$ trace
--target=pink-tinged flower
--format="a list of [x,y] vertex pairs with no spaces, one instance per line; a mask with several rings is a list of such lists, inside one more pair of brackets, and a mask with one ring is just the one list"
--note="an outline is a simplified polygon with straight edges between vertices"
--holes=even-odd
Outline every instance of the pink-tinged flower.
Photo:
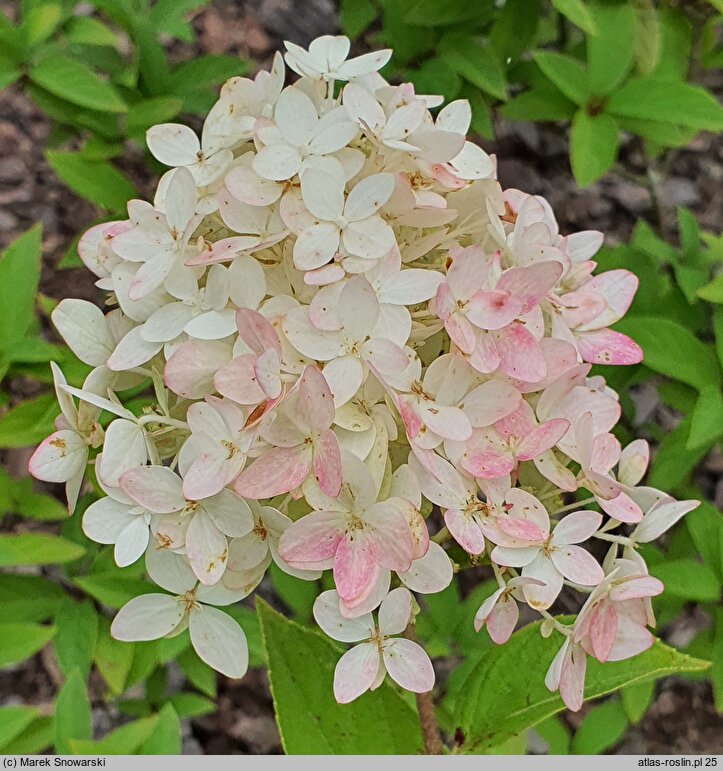
[[612,434],[606,433],[595,435],[593,417],[589,411],[580,416],[575,427],[575,449],[568,452],[572,458],[580,463],[581,468],[578,478],[580,484],[589,490],[598,498],[609,500],[615,499],[619,495],[621,490],[620,486],[609,473],[620,457],[620,444]]
[[164,382],[171,391],[179,396],[189,399],[199,399],[214,391],[213,379],[217,371],[232,359],[232,346],[226,342],[216,341],[207,341],[199,342],[193,341],[179,344],[167,361],[164,372]]
[[400,415],[404,424],[407,436],[413,448],[431,449],[437,446],[445,439],[463,441],[471,437],[472,429],[469,419],[461,409],[437,398],[436,389],[432,385],[429,368],[422,381],[422,363],[415,355],[398,379],[391,382],[390,396]]
[[664,496],[645,513],[642,520],[631,533],[630,538],[633,544],[648,543],[658,538],[686,514],[700,506],[700,501],[692,500],[677,501],[668,496]]
[[296,569],[287,564],[279,555],[278,548],[281,536],[292,524],[292,520],[271,506],[261,506],[257,501],[248,501],[254,520],[253,530],[245,535],[231,540],[228,569],[234,571],[252,571],[255,567],[264,564],[264,569],[272,559],[282,571],[296,578],[307,580],[316,580],[321,574],[319,570],[308,571]]
[[585,651],[602,662],[622,660],[637,655],[651,646],[655,640],[646,627],[655,625],[649,598],[661,594],[664,585],[657,579],[648,575],[644,567],[637,561],[616,558],[612,563],[612,570],[604,582],[591,593],[576,619],[573,640],[582,646]]
[[187,421],[192,433],[180,450],[179,463],[183,479],[183,492],[185,497],[191,500],[201,500],[215,495],[234,481],[244,468],[248,452],[255,438],[256,431],[248,426],[248,415],[231,402],[210,396],[205,401],[193,403],[187,411]]
[[578,711],[582,706],[583,700],[587,658],[583,648],[572,641],[570,636],[566,636],[565,641],[553,660],[547,672],[545,679],[545,685],[552,692],[559,691],[561,697],[567,708],[573,711]]
[[257,405],[263,402],[276,400],[282,395],[281,366],[282,350],[278,335],[272,324],[258,312],[240,307],[236,312],[236,324],[240,338],[250,351],[233,359],[219,370],[214,377],[214,386],[219,393],[243,405]]
[[316,510],[298,520],[284,532],[280,540],[279,553],[288,564],[299,569],[312,570],[333,568],[334,579],[337,592],[347,606],[354,607],[366,599],[374,588],[382,568],[403,572],[410,569],[414,555],[415,543],[409,519],[409,510],[416,511],[409,501],[400,497],[391,497],[377,503],[377,490],[369,471],[357,457],[351,454],[344,454],[343,483],[338,497],[330,497],[311,483],[305,490],[307,500]]
[[223,597],[217,587],[198,586],[195,576],[183,559],[173,553],[153,550],[154,557],[147,564],[148,571],[155,583],[173,594],[151,593],[136,597],[124,605],[113,620],[110,634],[117,640],[128,642],[156,640],[165,637],[173,637],[188,627],[192,646],[201,659],[214,669],[231,678],[242,678],[248,667],[248,647],[246,637],[238,623],[227,614],[209,605],[225,605],[239,600],[244,595],[237,592]]
[[368,76],[376,72],[387,63],[392,53],[391,49],[384,49],[348,59],[351,45],[348,37],[324,35],[312,41],[307,50],[293,43],[285,41],[287,52],[284,57],[288,66],[299,75],[312,78],[321,78],[326,81],[347,81]]
[[130,286],[129,295],[132,300],[141,300],[162,284],[174,270],[182,269],[191,236],[203,217],[195,213],[197,201],[195,181],[186,167],[179,167],[174,172],[166,194],[165,213],[152,208],[144,212],[134,227],[115,236],[112,243],[114,251],[125,260],[142,263]]
[[474,555],[483,554],[485,547],[485,537],[495,543],[511,546],[539,542],[545,534],[538,524],[530,518],[529,512],[538,508],[538,519],[546,519],[547,515],[542,505],[531,495],[520,489],[510,489],[505,496],[495,496],[491,494],[486,502],[478,497],[478,485],[476,481],[462,475],[448,462],[435,455],[430,458],[426,469],[414,456],[410,456],[410,466],[417,476],[424,496],[444,510],[445,524],[456,541],[469,553]]
[[519,619],[519,609],[516,601],[525,601],[520,588],[527,584],[542,585],[537,579],[518,577],[514,577],[494,592],[490,597],[486,599],[477,611],[474,618],[474,625],[475,631],[479,632],[483,626],[486,626],[491,639],[497,644],[504,644],[511,636]]
[[523,587],[524,598],[532,608],[544,610],[551,606],[561,591],[565,579],[584,586],[597,586],[604,578],[604,572],[598,563],[585,549],[576,545],[590,538],[600,526],[603,517],[595,511],[578,511],[567,515],[558,523],[550,535],[548,514],[542,506],[525,513],[537,525],[544,534],[538,543],[514,548],[496,546],[492,553],[492,560],[498,564],[510,567],[523,567],[522,576],[536,579],[544,585],[532,584]]
[[514,471],[518,463],[535,459],[556,445],[569,428],[569,421],[561,418],[552,419],[540,425],[536,421],[534,412],[527,402],[522,401],[517,409],[488,428],[475,430],[469,440],[465,443],[463,452],[459,453],[461,467],[468,473],[480,479],[494,479],[507,475]]
[[56,431],[40,443],[31,457],[28,466],[29,472],[37,479],[48,482],[65,483],[66,496],[69,512],[73,512],[79,496],[87,464],[90,447],[99,447],[103,441],[103,430],[97,422],[101,410],[85,401],[81,401],[79,407],[76,406],[70,393],[65,390],[66,380],[58,366],[52,361],[51,364],[56,394],[62,414],[56,419]]
[[567,340],[575,345],[584,361],[599,364],[630,365],[642,361],[643,353],[639,346],[627,336],[608,328],[623,317],[631,303],[638,286],[638,277],[626,270],[613,270],[601,274],[590,279],[574,291],[557,298],[559,309],[553,316],[553,335]]
[[168,468],[160,466],[143,466],[126,471],[120,479],[121,490],[130,498],[149,512],[164,515],[158,519],[155,537],[160,548],[179,549],[184,550],[195,575],[205,586],[214,584],[222,577],[228,558],[228,537],[242,536],[251,531],[254,525],[253,517],[246,501],[225,488],[215,495],[201,500],[188,499],[184,496],[182,478]]
[[339,598],[333,590],[322,593],[314,603],[314,617],[321,629],[332,638],[341,642],[359,643],[345,653],[337,664],[334,679],[334,694],[338,703],[349,703],[368,690],[374,690],[380,686],[387,672],[400,687],[413,692],[422,693],[432,690],[435,678],[433,667],[426,652],[416,643],[408,639],[395,637],[405,631],[412,617],[413,607],[413,597],[407,589],[397,588],[387,595],[379,609],[377,625],[370,613],[354,619],[343,618],[339,610]]
[[333,497],[340,493],[342,475],[340,449],[337,437],[330,428],[334,420],[334,407],[332,394],[322,373],[315,366],[307,366],[294,387],[276,410],[273,421],[261,429],[261,436],[274,447],[260,455],[235,481],[234,488],[241,496],[253,499],[268,498],[297,489],[312,473],[323,491]]
[[354,276],[345,283],[339,295],[337,313],[341,328],[334,330],[321,330],[314,327],[307,309],[300,307],[288,313],[283,322],[283,330],[290,343],[301,353],[318,361],[326,362],[323,373],[334,397],[334,405],[338,408],[350,400],[359,390],[370,368],[385,381],[396,380],[408,365],[407,355],[396,343],[376,334],[376,327],[379,317],[379,303],[373,288],[363,276]]

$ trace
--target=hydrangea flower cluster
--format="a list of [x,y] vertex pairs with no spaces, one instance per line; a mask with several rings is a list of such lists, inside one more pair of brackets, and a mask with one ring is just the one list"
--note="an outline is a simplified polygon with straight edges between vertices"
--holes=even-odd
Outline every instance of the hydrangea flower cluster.
[[[29,464],[37,479],[65,483],[70,511],[75,508],[89,462],[105,495],[83,513],[83,530],[91,540],[112,545],[118,566],[144,559],[149,577],[164,591],[136,597],[118,612],[111,631],[119,640],[151,640],[188,630],[201,659],[230,677],[242,677],[249,661],[243,630],[221,607],[245,599],[261,581],[270,563],[302,581],[332,570],[333,588],[320,594],[313,611],[320,628],[339,641],[356,644],[339,661],[333,685],[338,702],[348,702],[389,677],[411,692],[431,690],[435,674],[425,650],[404,635],[419,609],[412,593],[438,593],[465,567],[489,563],[499,586],[473,619],[499,644],[511,637],[522,603],[543,616],[542,634],[558,633],[563,644],[545,679],[573,710],[581,706],[586,658],[618,661],[652,645],[650,598],[662,590],[635,547],[657,537],[697,504],[639,485],[648,462],[648,446],[639,439],[623,449],[611,432],[621,414],[617,396],[590,367],[640,362],[640,347],[609,327],[624,315],[636,291],[637,278],[623,269],[593,275],[603,234],[593,231],[562,235],[547,201],[498,184],[494,158],[466,139],[471,113],[463,99],[441,107],[442,97],[416,94],[411,84],[390,85],[377,73],[392,53],[387,50],[351,58],[346,37],[321,37],[306,50],[290,43],[269,72],[226,82],[198,137],[186,125],[164,124],[148,130],[148,147],[169,170],[161,179],[153,203],[130,200],[127,220],[95,225],[79,241],[79,254],[108,296],[106,313],[88,302],[66,298],[53,311],[53,323],[77,357],[93,368],[81,390],[68,385],[56,365],[53,371],[62,415]],[[563,624],[548,612],[565,586],[588,597],[573,624]],[[152,381],[156,402],[138,415],[124,407],[116,393]],[[610,545],[601,563],[584,544],[592,538]],[[104,432],[98,421],[103,410],[113,417]],[[286,66],[301,77],[285,87]]]

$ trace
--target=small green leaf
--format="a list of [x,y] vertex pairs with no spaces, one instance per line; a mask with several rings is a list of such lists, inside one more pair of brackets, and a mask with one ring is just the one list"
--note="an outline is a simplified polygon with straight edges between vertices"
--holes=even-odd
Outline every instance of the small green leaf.
[[691,61],[692,29],[691,21],[682,8],[658,7],[657,12],[661,27],[661,50],[658,62],[654,72],[657,77],[669,80],[686,80]]
[[581,0],[552,0],[552,5],[556,10],[589,35],[593,35],[597,34],[598,30],[595,20],[586,6]]
[[681,147],[687,144],[695,134],[695,130],[656,120],[647,120],[636,118],[622,118],[617,115],[619,124],[622,129],[655,143],[667,147]]
[[702,389],[693,412],[690,435],[686,444],[687,448],[693,450],[710,444],[717,440],[723,433],[723,399],[719,388],[713,384]]
[[571,742],[571,738],[567,729],[557,717],[553,716],[536,725],[534,729],[547,744],[547,755],[565,755],[570,753]]
[[214,712],[216,708],[214,702],[210,699],[195,693],[180,693],[170,696],[169,701],[180,718],[190,718],[197,717]]
[[11,623],[0,623],[0,667],[4,667],[24,660],[35,654],[48,643],[55,633],[55,627],[29,623]]
[[595,755],[600,754],[614,745],[621,739],[628,727],[628,722],[624,711],[620,703],[616,700],[609,700],[592,708],[585,716],[572,739],[572,754]]
[[3,617],[8,621],[27,621],[36,622],[48,620],[54,615],[64,595],[63,590],[57,585],[39,576],[19,575],[0,575],[0,605],[3,609]]
[[345,35],[353,39],[357,39],[369,26],[374,21],[377,16],[378,11],[372,0],[341,0],[340,9],[340,19],[341,27]]
[[0,567],[5,567],[27,565],[45,565],[69,562],[77,559],[85,553],[85,549],[81,546],[64,538],[58,536],[36,533],[25,533],[16,535],[0,535]]
[[158,716],[153,716],[128,723],[116,729],[98,741],[74,739],[69,740],[70,749],[74,754],[95,755],[113,755],[136,754],[141,746],[151,737],[158,723]]
[[403,18],[405,23],[414,26],[432,27],[449,25],[466,21],[479,15],[479,9],[474,3],[470,3],[466,0],[446,0],[442,3],[437,0],[417,0]]
[[714,277],[711,281],[697,290],[697,296],[706,301],[717,304],[723,304],[723,272]]
[[76,740],[90,740],[92,736],[92,718],[85,680],[77,670],[71,673],[60,691],[56,700],[54,715],[54,738],[55,749],[58,754],[69,754],[72,750],[71,741]]
[[[465,749],[476,750],[495,745],[558,712],[565,708],[559,695],[551,693],[544,684],[545,673],[561,644],[559,636],[543,639],[539,631],[540,623],[536,621],[515,633],[505,646],[495,647],[485,655],[464,684],[455,717],[456,723],[467,738]],[[691,658],[657,641],[649,650],[630,659],[602,664],[590,657],[587,668],[585,698],[590,699],[605,695],[627,685],[643,682],[674,673],[702,671],[709,666],[708,662]],[[520,667],[519,661],[534,662],[530,666]]]
[[157,97],[137,102],[130,107],[125,117],[127,130],[129,134],[143,132],[153,125],[170,121],[178,115],[183,106],[183,100],[178,97]]
[[620,693],[623,708],[628,719],[631,723],[636,724],[641,720],[648,708],[652,700],[655,689],[655,684],[652,680],[648,682],[632,685],[623,688]]
[[93,573],[86,576],[80,576],[73,579],[74,583],[93,598],[107,607],[115,610],[119,609],[130,600],[137,596],[154,591],[154,587],[140,579],[121,574],[117,571],[110,571],[101,573]]
[[200,659],[193,649],[189,648],[182,652],[178,658],[177,662],[187,680],[200,691],[208,696],[212,699],[216,697],[217,689],[216,683],[217,677],[216,673],[213,669]]
[[570,137],[570,153],[572,170],[578,185],[585,186],[598,180],[612,167],[616,159],[618,143],[618,129],[614,119],[605,113],[592,116],[585,109],[581,109],[576,114],[573,120]]
[[709,503],[702,501],[698,508],[688,513],[684,520],[688,531],[704,563],[718,576],[719,580],[723,580],[723,564],[721,550],[721,544],[723,537],[723,514]]
[[127,679],[133,663],[135,645],[115,640],[110,634],[110,625],[106,619],[101,618],[93,658],[95,666],[113,693],[118,696],[124,692]]
[[705,565],[690,559],[680,559],[676,560],[667,560],[651,566],[649,573],[663,582],[667,594],[690,601],[707,602],[717,601],[720,597],[720,583],[715,573]]
[[588,37],[586,42],[587,48],[589,87],[594,96],[605,96],[615,91],[626,76],[632,65],[633,57],[635,29],[635,15],[631,4],[597,2],[590,5],[590,9],[597,27],[597,34]]
[[628,317],[616,325],[615,329],[633,337],[642,348],[644,353],[644,364],[657,372],[688,384],[701,391],[712,384],[717,384],[720,380],[720,371],[711,348],[702,343],[687,329],[676,322],[662,317]]
[[652,0],[636,0],[632,5],[635,18],[634,53],[635,66],[638,74],[644,76],[650,75],[655,69],[660,59],[662,44],[661,24],[657,10]]
[[0,305],[3,309],[0,315],[0,349],[7,350],[14,344],[24,339],[27,331],[34,318],[35,299],[40,273],[41,247],[42,231],[40,225],[36,225],[18,238],[0,255]]
[[63,11],[60,3],[46,1],[29,8],[25,14],[20,28],[28,46],[34,47],[46,41],[58,27],[62,19]]
[[19,735],[35,720],[39,713],[36,708],[22,706],[0,707],[0,752],[11,741]]
[[585,103],[589,94],[588,76],[584,68],[577,60],[561,54],[549,52],[534,52],[533,58],[542,72],[559,90],[565,96],[576,104],[581,105]]
[[196,90],[218,85],[230,78],[246,74],[249,69],[249,63],[236,57],[224,55],[207,55],[191,59],[175,68],[171,77],[171,93],[183,98],[189,90]]
[[467,81],[478,88],[494,97],[504,101],[507,97],[505,76],[501,64],[493,52],[483,44],[476,42],[471,37],[455,35],[443,40],[439,47],[441,58],[456,72]]
[[80,196],[111,212],[123,212],[129,199],[137,197],[137,192],[132,184],[125,176],[109,163],[101,161],[94,162],[86,159],[80,153],[48,150],[45,154],[50,165],[63,182]]
[[498,11],[497,18],[489,34],[489,45],[499,61],[506,64],[516,62],[529,45],[535,34],[539,24],[541,16],[540,10],[541,0],[507,0]]
[[701,87],[679,82],[652,77],[632,79],[610,96],[606,109],[611,113],[625,117],[661,121],[701,130],[717,131],[723,129],[723,109],[708,91]]
[[29,71],[29,77],[31,81],[58,97],[79,106],[103,112],[118,113],[126,112],[127,108],[112,84],[101,78],[86,65],[77,60],[61,55],[53,55],[43,59]]
[[102,22],[96,18],[84,16],[74,16],[64,28],[65,33],[69,42],[82,45],[103,46],[107,46],[114,47],[118,41],[118,36],[115,32]]
[[504,117],[510,120],[527,121],[569,121],[575,113],[576,105],[558,90],[551,86],[547,89],[536,88],[518,95],[499,107],[499,113]]
[[413,709],[386,683],[376,690],[365,694],[350,704],[338,705],[333,698],[333,672],[341,653],[337,646],[318,633],[286,619],[257,597],[256,605],[269,666],[269,677],[283,746],[286,754],[416,754],[421,752],[421,736],[417,717]]
[[50,747],[53,742],[54,734],[53,722],[52,718],[43,716],[36,719],[2,749],[3,753],[9,755],[31,755],[39,753]]
[[59,668],[67,676],[74,671],[78,671],[84,678],[88,677],[96,644],[98,629],[98,617],[91,601],[76,602],[68,598],[61,604],[56,617],[57,632],[52,643]]
[[462,80],[459,74],[444,59],[435,57],[426,61],[418,68],[409,72],[409,79],[414,85],[417,93],[426,93],[443,94],[448,100],[453,99],[458,95],[462,85]]
[[0,416],[0,448],[13,448],[24,447],[37,444],[54,431],[54,419],[60,412],[54,395],[44,395],[20,403]]
[[[180,721],[172,697],[169,704],[164,705],[157,717],[157,722],[151,735],[139,748],[138,754],[145,755],[180,755],[182,749]],[[212,703],[212,712],[214,707]]]

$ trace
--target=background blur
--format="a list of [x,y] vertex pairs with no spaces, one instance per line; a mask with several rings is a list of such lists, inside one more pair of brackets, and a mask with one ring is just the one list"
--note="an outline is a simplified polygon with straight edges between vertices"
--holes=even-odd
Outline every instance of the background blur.
[[[625,417],[618,433],[622,441],[645,436],[656,450],[649,482],[679,496],[705,499],[659,546],[647,546],[646,558],[667,589],[655,602],[659,633],[670,644],[715,662],[704,678],[676,678],[629,688],[574,715],[563,713],[506,745],[509,752],[723,753],[723,690],[723,611],[719,605],[722,571],[723,527],[718,509],[723,501],[721,366],[723,359],[723,242],[717,228],[723,207],[721,121],[721,2],[587,2],[583,0],[346,0],[339,5],[331,0],[91,0],[0,1],[0,250],[15,242],[0,260],[0,516],[0,752],[63,751],[64,704],[89,698],[95,740],[110,734],[127,752],[276,753],[280,746],[250,606],[236,610],[250,636],[254,669],[239,683],[217,677],[189,649],[187,635],[159,644],[120,645],[108,635],[110,611],[143,589],[143,567],[115,568],[108,552],[85,541],[79,528],[80,512],[94,498],[86,494],[75,517],[68,521],[57,491],[31,482],[25,472],[33,445],[49,433],[56,410],[47,361],[59,361],[73,385],[82,381],[86,368],[61,346],[47,319],[55,303],[67,295],[102,302],[75,251],[76,236],[90,225],[122,212],[129,196],[149,197],[161,169],[144,149],[143,135],[152,123],[180,120],[197,128],[225,78],[267,66],[285,38],[304,45],[318,35],[343,32],[352,38],[354,52],[394,46],[396,55],[384,73],[390,80],[412,80],[419,91],[472,100],[475,131],[486,151],[497,154],[500,182],[548,198],[564,232],[597,228],[607,234],[599,268],[625,267],[640,276],[641,288],[628,317],[618,326],[644,346],[645,364],[603,372],[621,394]],[[441,687],[440,723],[446,732],[459,681],[444,679],[454,663],[478,661],[490,645],[486,632],[474,635],[470,622],[481,598],[492,591],[484,570],[466,572],[464,586],[430,599],[418,630],[436,663]],[[315,587],[293,587],[278,572],[262,585],[260,594],[300,622],[309,622]],[[151,745],[145,719],[169,703],[173,716],[164,743]],[[110,733],[128,723],[126,735]]]

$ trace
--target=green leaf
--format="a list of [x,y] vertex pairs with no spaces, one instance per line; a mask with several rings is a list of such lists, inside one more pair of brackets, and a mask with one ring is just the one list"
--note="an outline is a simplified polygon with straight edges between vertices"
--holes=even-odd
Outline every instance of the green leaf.
[[691,129],[660,121],[648,120],[633,118],[617,118],[621,128],[657,144],[669,147],[682,147],[690,141],[695,132]]
[[723,580],[723,564],[721,550],[721,545],[723,537],[723,514],[709,503],[702,501],[698,508],[688,513],[685,518],[686,527],[704,563],[718,576],[719,580]]
[[720,390],[717,386],[711,385],[702,389],[693,412],[690,434],[685,447],[693,450],[710,444],[717,440],[723,433],[723,401]]
[[0,668],[25,660],[36,653],[45,646],[55,633],[55,627],[29,623],[0,623]]
[[615,91],[626,76],[632,64],[635,30],[635,17],[632,5],[625,3],[611,3],[599,2],[591,5],[590,8],[597,27],[597,34],[587,37],[588,82],[590,91],[596,96],[605,96]]
[[723,109],[708,91],[701,87],[669,80],[652,77],[632,79],[610,96],[606,108],[611,113],[625,117],[661,121],[701,130],[717,131],[723,129]]
[[[497,744],[562,710],[564,706],[559,696],[548,691],[544,684],[544,675],[562,643],[557,635],[546,639],[539,634],[540,622],[536,622],[515,633],[505,646],[496,647],[484,656],[464,685],[456,716],[457,724],[467,738],[465,749],[476,749]],[[702,671],[708,667],[708,662],[689,657],[657,641],[648,651],[628,660],[602,664],[591,658],[588,662],[585,693],[585,699],[597,698],[630,684],[643,682],[674,673]],[[520,661],[530,662],[530,666],[520,667]]]
[[497,19],[489,34],[489,44],[499,61],[507,63],[517,61],[522,53],[526,50],[534,36],[540,20],[540,0],[507,0],[499,10]]
[[650,574],[656,577],[664,583],[666,593],[689,601],[708,602],[717,601],[720,597],[720,583],[715,573],[705,565],[690,559],[679,559],[677,560],[667,560],[651,566]]
[[48,150],[45,155],[49,163],[61,180],[76,193],[87,200],[111,212],[123,212],[129,199],[137,197],[137,192],[131,182],[111,164],[103,161],[94,162],[86,159],[80,153]]
[[152,735],[158,723],[158,716],[153,716],[128,723],[113,731],[102,739],[98,741],[79,740],[73,739],[69,740],[70,749],[74,754],[93,755],[113,755],[136,754],[139,749]]
[[553,716],[536,725],[534,729],[547,744],[547,755],[565,755],[570,753],[571,739],[569,732],[559,719]]
[[412,70],[409,74],[409,79],[414,85],[417,93],[426,93],[443,94],[448,100],[453,99],[458,95],[462,85],[461,77],[444,59],[435,57],[424,62],[418,69]]
[[112,84],[101,78],[86,65],[77,60],[61,55],[53,55],[43,59],[29,71],[29,79],[52,94],[73,104],[102,112],[123,113],[128,109]]
[[183,100],[179,97],[155,97],[140,101],[130,106],[125,117],[126,123],[126,129],[129,134],[143,132],[154,125],[170,121],[178,115],[183,106]]
[[719,364],[723,367],[723,307],[715,307],[713,314],[713,324],[715,336],[715,345]]
[[661,26],[661,53],[654,73],[657,77],[672,80],[686,80],[691,61],[692,24],[682,8],[659,7],[657,11]]
[[282,601],[292,612],[296,620],[303,623],[310,621],[312,616],[312,607],[319,592],[319,588],[316,582],[298,580],[280,570],[274,563],[273,563],[269,572],[276,593]]
[[30,755],[39,753],[48,748],[52,744],[54,735],[53,724],[52,718],[43,716],[36,719],[25,729],[5,746],[2,748],[4,753],[8,755]]
[[581,105],[585,103],[589,94],[588,78],[586,70],[577,60],[561,54],[549,52],[534,52],[533,58],[542,72],[557,88],[565,96],[576,104]]
[[676,322],[664,317],[628,317],[616,325],[616,329],[634,338],[644,351],[644,364],[659,373],[688,384],[701,391],[713,383],[720,382],[720,371],[711,348],[701,342],[687,329]]
[[40,275],[41,244],[42,234],[41,225],[36,225],[18,238],[0,255],[0,305],[3,309],[0,315],[0,348],[5,350],[26,337],[26,333],[34,318],[35,297]]
[[573,120],[570,137],[570,153],[572,170],[578,185],[585,186],[598,180],[612,167],[616,159],[618,144],[618,129],[614,119],[605,113],[592,116],[584,109],[580,109],[576,114]]
[[38,710],[32,707],[18,706],[0,707],[0,752],[11,741],[24,731],[38,716]]
[[95,666],[113,693],[118,696],[124,692],[127,679],[133,665],[135,645],[115,640],[110,634],[110,624],[102,617],[93,656]]
[[219,85],[230,78],[246,74],[250,68],[247,61],[232,56],[222,55],[206,55],[189,60],[175,68],[171,77],[171,92],[183,98],[189,91]]
[[61,604],[56,617],[57,632],[52,643],[59,668],[67,676],[74,671],[78,671],[86,679],[90,670],[98,632],[98,617],[91,601],[76,602],[68,598]]
[[723,608],[718,607],[715,612],[715,633],[712,657],[712,662],[711,677],[713,685],[713,690],[716,709],[719,713],[723,712]]
[[0,448],[19,448],[37,444],[54,431],[54,419],[60,412],[54,395],[48,394],[21,402],[0,417]]
[[82,16],[77,16],[72,18],[64,28],[68,41],[75,44],[99,46],[107,46],[114,47],[118,41],[118,36],[115,32],[97,18]]
[[596,755],[600,754],[614,745],[621,739],[628,727],[628,721],[621,705],[617,700],[609,700],[590,709],[575,733],[572,740],[572,754]]
[[655,689],[655,684],[653,680],[643,683],[628,686],[622,689],[620,693],[623,708],[628,719],[631,723],[636,724],[641,720],[648,708],[652,700]]
[[209,714],[215,711],[216,707],[215,703],[210,699],[195,693],[179,693],[171,696],[169,701],[180,718],[191,718]]
[[181,729],[179,717],[174,707],[172,696],[171,703],[164,705],[158,714],[156,724],[151,735],[139,748],[139,755],[180,755],[182,746],[181,737]]
[[80,576],[73,579],[75,584],[96,600],[111,609],[118,610],[127,602],[137,596],[154,591],[154,587],[140,579],[121,574],[117,570],[100,573],[93,573],[86,576]]
[[358,38],[369,26],[376,18],[378,11],[372,0],[341,0],[340,9],[340,22],[343,33],[352,39]]
[[595,20],[586,6],[581,0],[552,0],[552,5],[556,10],[589,35],[593,35],[597,34],[598,30]]
[[269,667],[269,677],[283,746],[286,754],[416,754],[421,752],[421,735],[417,717],[413,709],[387,683],[347,705],[338,705],[333,698],[333,671],[342,652],[325,637],[286,619],[257,597],[256,605]]
[[499,113],[504,117],[511,120],[528,121],[566,121],[571,119],[575,113],[575,104],[571,101],[558,90],[551,86],[546,89],[536,88],[521,94],[513,98],[505,104],[500,106]]
[[61,22],[63,10],[59,2],[42,2],[29,9],[24,13],[23,22],[20,28],[29,47],[34,47],[46,41],[53,33]]
[[479,9],[474,3],[470,3],[466,0],[446,0],[442,3],[437,0],[417,0],[403,18],[405,23],[414,26],[432,27],[449,25],[466,21],[476,17],[479,13]]
[[54,715],[54,741],[55,749],[58,754],[68,754],[72,752],[72,740],[90,740],[92,736],[92,715],[84,677],[76,670],[71,673],[60,691],[56,700]]
[[0,567],[5,567],[27,565],[45,565],[69,562],[77,559],[85,553],[85,549],[81,546],[62,537],[37,533],[25,533],[16,535],[0,535]]
[[443,40],[439,47],[441,58],[456,72],[467,81],[478,88],[494,97],[505,101],[507,97],[505,76],[501,64],[493,52],[486,46],[466,36],[455,35]]
[[213,669],[200,659],[193,649],[189,648],[182,652],[178,658],[177,662],[187,680],[200,691],[208,696],[212,699],[216,697],[217,690],[216,681],[217,677],[216,673]]
[[714,277],[711,281],[697,290],[697,296],[706,301],[717,304],[723,304],[723,272]]
[[63,590],[55,584],[39,576],[19,575],[0,575],[0,606],[3,610],[3,617],[9,621],[28,621],[35,622],[44,621],[53,616],[64,595]]
[[637,73],[643,76],[650,75],[655,69],[660,59],[662,44],[661,24],[657,10],[651,0],[636,0],[632,4],[635,19],[634,52],[635,65]]
[[692,451],[686,449],[686,444],[690,431],[691,421],[689,417],[680,422],[673,431],[665,434],[659,445],[648,482],[653,487],[663,487],[672,494],[678,487],[684,483],[703,456],[707,454],[709,447],[703,447]]

